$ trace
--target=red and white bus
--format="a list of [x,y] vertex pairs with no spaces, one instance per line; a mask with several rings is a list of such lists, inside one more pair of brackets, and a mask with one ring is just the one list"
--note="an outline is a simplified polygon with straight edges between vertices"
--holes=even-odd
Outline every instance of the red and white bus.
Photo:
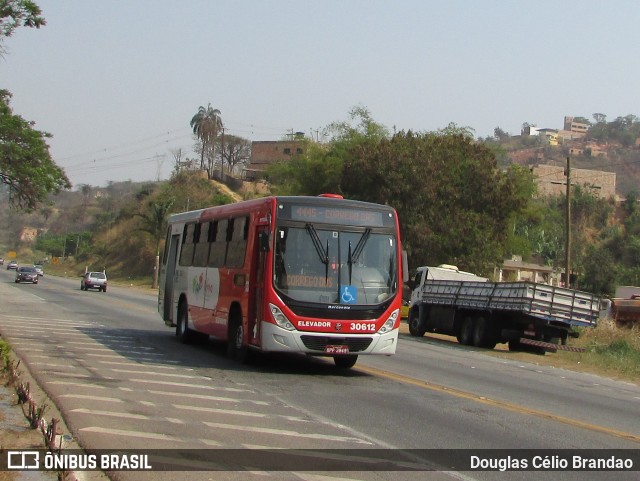
[[395,354],[397,344],[402,298],[402,262],[398,220],[395,210],[388,206],[344,199],[339,196],[327,194],[316,197],[292,196],[262,198],[177,214],[170,217],[165,247],[159,274],[159,312],[168,326],[175,326],[178,338],[185,343],[197,338],[210,336],[227,341],[229,356],[243,361],[248,351],[305,353],[309,355],[333,357],[336,367],[352,368],[359,354]]

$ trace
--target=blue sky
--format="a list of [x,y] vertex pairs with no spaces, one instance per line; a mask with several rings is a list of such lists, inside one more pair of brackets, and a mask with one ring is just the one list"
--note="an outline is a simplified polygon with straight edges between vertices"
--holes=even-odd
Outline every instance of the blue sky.
[[524,122],[561,129],[564,115],[588,117],[597,112],[606,114],[608,120],[629,114],[640,115],[640,64],[638,60],[640,1],[581,1],[363,0],[325,0],[320,2],[279,0],[133,0],[129,1],[37,0],[48,23],[40,30],[21,28],[3,43],[8,52],[0,62],[0,87],[11,91],[13,112],[35,122],[36,128],[53,134],[49,142],[54,160],[64,168],[73,184],[106,185],[107,181],[167,179],[172,166],[171,149],[182,148],[190,158],[195,156],[189,121],[201,105],[220,109],[226,132],[253,140],[278,140],[293,130],[309,134],[335,121],[346,120],[353,105],[366,106],[375,120],[393,130],[432,131],[453,123],[474,129],[477,137],[492,135],[495,126],[516,135]]

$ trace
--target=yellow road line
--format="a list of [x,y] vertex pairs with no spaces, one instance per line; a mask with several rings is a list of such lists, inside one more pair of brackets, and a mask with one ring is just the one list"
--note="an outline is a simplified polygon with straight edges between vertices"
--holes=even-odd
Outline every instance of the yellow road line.
[[375,376],[382,377],[437,392],[446,393],[456,397],[496,407],[517,413],[530,415],[597,432],[625,439],[631,441],[640,443],[640,436],[573,419],[507,402],[486,397],[433,383],[386,371],[359,365],[356,370]]

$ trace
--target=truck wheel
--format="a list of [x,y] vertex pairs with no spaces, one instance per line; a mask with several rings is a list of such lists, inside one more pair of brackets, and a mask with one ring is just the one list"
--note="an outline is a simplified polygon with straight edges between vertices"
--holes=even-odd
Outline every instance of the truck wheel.
[[522,343],[518,340],[510,340],[508,341],[508,345],[509,351],[514,352],[522,351],[522,347],[523,347]]
[[343,356],[334,356],[334,362],[337,368],[344,369],[348,369],[352,367],[356,364],[359,355],[345,355]]
[[466,316],[463,321],[457,336],[458,342],[463,345],[472,345],[473,341],[474,325],[473,318],[470,316]]
[[413,311],[410,311],[409,316],[409,330],[411,335],[417,337],[421,337],[425,335],[426,330],[423,325],[418,314]]
[[493,349],[497,343],[493,334],[492,327],[485,317],[480,316],[474,320],[473,335],[473,345],[477,347]]

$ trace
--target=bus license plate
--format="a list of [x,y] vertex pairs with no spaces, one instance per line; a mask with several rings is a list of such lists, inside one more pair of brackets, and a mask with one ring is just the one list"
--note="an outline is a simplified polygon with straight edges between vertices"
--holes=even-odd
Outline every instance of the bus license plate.
[[325,346],[325,353],[330,354],[348,354],[349,352],[349,347],[344,345],[329,345]]

